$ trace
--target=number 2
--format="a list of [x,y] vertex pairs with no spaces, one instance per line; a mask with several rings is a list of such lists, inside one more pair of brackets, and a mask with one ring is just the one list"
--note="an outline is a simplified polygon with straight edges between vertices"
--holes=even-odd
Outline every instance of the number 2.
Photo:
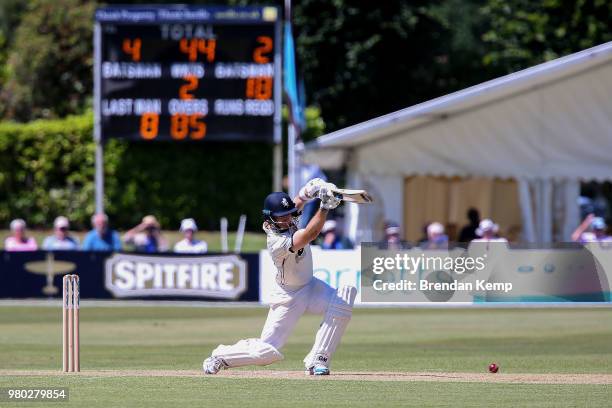
[[183,79],[189,83],[182,85],[179,89],[179,98],[182,99],[188,99],[186,100],[194,99],[194,95],[188,92],[195,90],[198,86],[199,81],[197,77],[193,76],[187,76]]
[[253,53],[253,60],[257,63],[262,64],[270,62],[270,57],[263,55],[270,53],[273,48],[273,42],[271,37],[267,36],[260,36],[256,38],[258,43],[262,44],[255,49]]

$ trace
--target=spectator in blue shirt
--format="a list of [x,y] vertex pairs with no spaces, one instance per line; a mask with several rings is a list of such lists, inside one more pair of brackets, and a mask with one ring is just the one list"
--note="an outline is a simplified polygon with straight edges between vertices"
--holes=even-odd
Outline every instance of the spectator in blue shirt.
[[161,233],[160,225],[155,216],[151,215],[148,215],[143,218],[142,222],[135,227],[126,232],[124,236],[124,242],[127,244],[133,244],[136,251],[139,252],[154,253],[167,251],[168,247],[168,243],[164,236]]
[[108,219],[107,215],[103,213],[93,215],[92,222],[93,229],[89,232],[87,234],[84,240],[82,248],[84,250],[97,251],[120,251],[122,248],[120,238],[118,232],[108,228]]
[[321,231],[322,238],[321,245],[321,249],[351,249],[353,246],[349,240],[343,237],[338,233],[337,226],[337,222],[334,220],[327,220],[324,225]]
[[448,237],[445,233],[445,228],[441,223],[437,222],[431,222],[427,227],[427,240],[421,244],[421,249],[448,249]]
[[58,216],[54,222],[54,234],[45,238],[42,247],[45,250],[77,250],[79,246],[79,240],[69,235],[69,220],[63,216]]

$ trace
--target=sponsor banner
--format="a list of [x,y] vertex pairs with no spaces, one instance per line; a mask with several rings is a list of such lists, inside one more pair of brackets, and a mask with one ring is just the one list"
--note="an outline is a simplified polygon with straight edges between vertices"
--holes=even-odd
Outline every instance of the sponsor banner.
[[85,299],[106,299],[113,298],[183,300],[224,300],[257,301],[259,294],[259,254],[224,255],[216,254],[204,255],[161,254],[152,255],[80,251],[48,251],[14,252],[0,251],[0,276],[3,280],[0,286],[0,298],[61,298],[62,276],[68,273],[78,274],[81,278],[81,297]]
[[466,303],[483,302],[610,302],[610,273],[612,269],[612,253],[611,249],[593,248],[577,244],[557,244],[553,247],[538,247],[534,245],[509,245],[503,242],[474,242],[466,246],[457,245],[447,249],[426,249],[416,248],[392,250],[380,247],[379,243],[362,244],[361,253],[362,257],[361,294],[363,303],[405,303],[438,302]]
[[[360,302],[360,249],[346,250],[323,250],[317,246],[311,246],[313,261],[313,272],[315,277],[324,281],[334,288],[345,285],[355,286],[358,290],[358,294],[356,300],[356,304]],[[260,303],[265,304],[270,304],[270,295],[272,291],[276,275],[276,268],[267,250],[262,250],[260,253]]]
[[[555,248],[545,248],[498,245],[483,247],[473,244],[469,249],[458,247],[447,250],[426,250],[415,248],[399,251],[379,250],[376,243],[372,253],[363,253],[364,248],[349,250],[322,250],[318,247],[312,246],[314,276],[336,288],[342,285],[353,285],[359,290],[355,304],[404,306],[418,303],[548,302],[611,302],[612,268],[612,248],[599,245],[560,245]],[[276,269],[267,250],[260,251],[260,303],[269,305],[275,279]],[[404,262],[404,254],[411,263],[396,268],[399,253],[400,262]],[[362,271],[362,255],[365,255],[365,263],[370,266]],[[380,267],[384,267],[384,272],[379,271]]]
[[115,254],[106,261],[105,270],[105,287],[116,297],[123,298],[130,297],[167,296],[206,297],[228,299],[236,299],[246,290],[247,284],[246,262],[236,255],[207,256],[193,257],[165,257],[124,254]]

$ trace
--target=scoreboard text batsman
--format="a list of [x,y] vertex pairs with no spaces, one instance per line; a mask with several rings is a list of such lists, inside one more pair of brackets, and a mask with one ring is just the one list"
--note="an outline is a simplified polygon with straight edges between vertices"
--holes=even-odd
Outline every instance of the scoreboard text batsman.
[[274,121],[280,102],[279,83],[274,79],[281,73],[277,53],[278,13],[275,7],[162,7],[110,7],[96,10],[95,57],[96,115],[98,135],[101,139],[116,138],[151,141],[162,140],[190,141],[211,140],[273,141]]

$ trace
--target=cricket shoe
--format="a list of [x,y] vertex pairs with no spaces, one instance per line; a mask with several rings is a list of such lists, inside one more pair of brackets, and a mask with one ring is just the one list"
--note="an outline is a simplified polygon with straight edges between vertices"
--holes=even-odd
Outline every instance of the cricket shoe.
[[318,376],[323,375],[327,375],[331,374],[329,368],[323,365],[318,364],[312,367],[306,368],[305,373],[307,375],[314,375]]
[[329,375],[330,373],[330,371],[328,367],[324,365],[320,364],[316,364],[313,369],[313,375],[317,376],[324,375]]
[[210,375],[217,374],[221,370],[227,367],[227,366],[222,359],[217,357],[211,356],[204,360],[203,365],[203,370],[205,374],[212,374]]

